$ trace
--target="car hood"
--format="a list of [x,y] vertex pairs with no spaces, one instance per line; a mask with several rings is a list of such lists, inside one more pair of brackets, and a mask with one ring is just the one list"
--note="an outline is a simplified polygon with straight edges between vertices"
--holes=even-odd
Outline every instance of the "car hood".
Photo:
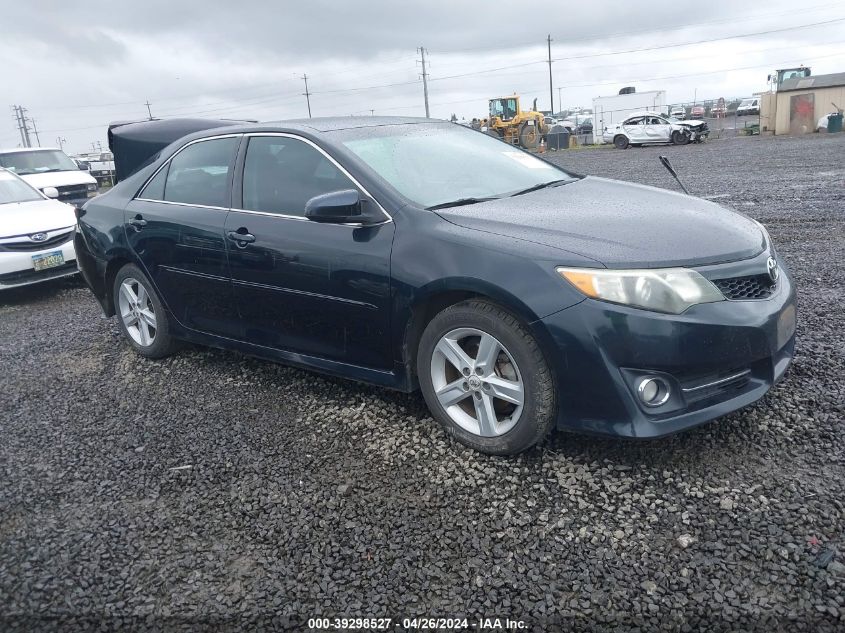
[[765,247],[765,238],[759,226],[750,218],[709,201],[661,189],[596,177],[587,177],[572,183],[519,196],[437,211],[444,219],[460,226],[538,243],[589,258],[609,268],[663,267],[704,265],[750,258],[760,253]]
[[0,238],[23,235],[27,235],[38,232],[44,232],[74,226],[76,222],[73,207],[59,201],[42,199],[28,202],[0,204]]
[[46,187],[54,187],[96,183],[96,181],[91,175],[84,171],[78,170],[69,170],[71,171],[52,172],[22,175],[20,177],[34,187],[38,189],[42,189]]

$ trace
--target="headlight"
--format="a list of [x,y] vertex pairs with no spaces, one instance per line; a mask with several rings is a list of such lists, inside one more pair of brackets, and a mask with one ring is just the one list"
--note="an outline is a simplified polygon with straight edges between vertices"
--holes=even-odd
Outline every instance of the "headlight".
[[596,299],[665,313],[680,314],[693,305],[724,300],[724,296],[711,282],[695,271],[683,268],[629,270],[575,269],[559,267],[555,270],[587,296]]
[[90,192],[96,192],[98,188],[98,185],[94,183],[92,183],[87,185],[87,190]]

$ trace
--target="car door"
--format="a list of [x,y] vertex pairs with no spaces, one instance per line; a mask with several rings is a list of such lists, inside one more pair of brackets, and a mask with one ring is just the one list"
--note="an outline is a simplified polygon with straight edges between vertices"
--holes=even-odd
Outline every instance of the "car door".
[[127,241],[176,320],[184,326],[201,332],[231,336],[239,332],[238,313],[234,302],[224,234],[225,220],[230,205],[232,176],[240,135],[228,135],[190,142],[160,168],[135,199],[131,200],[124,212]]
[[389,342],[390,286],[390,258],[394,229],[391,217],[384,212],[384,221],[370,227],[316,222],[305,218],[305,203],[315,195],[353,188],[369,199],[367,192],[337,163],[312,141],[288,134],[248,134],[241,150],[236,177],[235,202],[226,222],[227,242],[235,292],[245,330],[245,337],[249,342],[287,351],[374,368],[393,369]]
[[668,120],[654,116],[647,116],[645,120],[644,132],[649,142],[661,143],[669,141],[671,136],[671,125]]
[[630,142],[636,143],[639,142],[643,142],[644,138],[644,117],[633,117],[626,120],[622,125],[623,130]]

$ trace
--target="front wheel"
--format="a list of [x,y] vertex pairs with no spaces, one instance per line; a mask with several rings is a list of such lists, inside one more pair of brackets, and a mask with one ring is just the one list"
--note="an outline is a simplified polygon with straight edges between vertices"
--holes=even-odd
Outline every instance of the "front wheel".
[[431,412],[448,434],[469,447],[488,454],[511,455],[524,451],[543,440],[554,426],[556,391],[551,372],[534,337],[513,315],[491,303],[473,300],[454,305],[437,314],[425,329],[418,348],[417,369],[421,390]]
[[114,280],[113,295],[120,328],[131,346],[141,355],[150,358],[162,358],[173,352],[176,347],[176,342],[170,335],[169,318],[151,283],[140,269],[132,264],[126,264],[118,272]]
[[527,149],[536,149],[540,143],[541,135],[537,128],[537,125],[529,125],[527,122],[522,124],[519,131],[519,143],[522,148]]
[[678,145],[684,145],[690,143],[690,138],[689,134],[676,130],[672,134],[671,140],[673,144]]

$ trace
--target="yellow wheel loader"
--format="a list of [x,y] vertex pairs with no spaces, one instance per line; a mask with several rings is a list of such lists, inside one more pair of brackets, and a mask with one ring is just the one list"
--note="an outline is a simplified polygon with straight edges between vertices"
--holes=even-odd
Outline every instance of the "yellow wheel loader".
[[532,111],[523,111],[520,107],[520,98],[517,94],[504,97],[489,99],[489,118],[482,120],[482,126],[486,126],[488,134],[495,136],[512,145],[518,145],[526,149],[536,149],[547,132],[543,114],[536,110],[536,98]]

